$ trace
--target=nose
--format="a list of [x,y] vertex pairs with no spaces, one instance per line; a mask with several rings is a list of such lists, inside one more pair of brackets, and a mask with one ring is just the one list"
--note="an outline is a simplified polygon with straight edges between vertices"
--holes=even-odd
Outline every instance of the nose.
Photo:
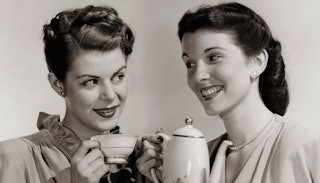
[[101,88],[101,92],[100,97],[101,99],[107,101],[111,101],[115,99],[116,97],[117,96],[113,86],[110,82],[106,82]]
[[207,66],[206,63],[199,61],[196,68],[194,75],[196,80],[199,82],[205,81],[210,79],[211,76]]

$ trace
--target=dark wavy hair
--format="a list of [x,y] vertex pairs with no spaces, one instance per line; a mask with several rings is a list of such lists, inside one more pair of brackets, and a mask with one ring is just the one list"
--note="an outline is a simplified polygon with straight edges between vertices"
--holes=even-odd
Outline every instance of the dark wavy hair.
[[106,51],[110,51],[119,47],[126,58],[131,54],[134,42],[134,36],[133,32],[125,22],[120,18],[119,18],[116,10],[107,6],[102,7],[89,6],[79,9],[67,10],[57,14],[51,21],[50,24],[43,25],[43,31],[44,37],[43,37],[46,60],[49,71],[54,73],[59,80],[64,81],[66,73],[69,69],[73,58],[78,54],[80,50],[91,51],[89,50]]
[[264,49],[267,51],[269,56],[267,66],[264,72],[259,76],[259,90],[261,98],[268,109],[274,113],[284,115],[289,103],[289,93],[285,73],[285,65],[281,53],[281,46],[280,42],[274,39],[268,26],[264,20],[251,9],[238,3],[226,3],[222,4],[219,4],[215,6],[201,6],[195,11],[190,10],[185,13],[179,22],[178,27],[178,35],[181,42],[184,33],[192,33],[200,29],[204,29],[219,32],[227,32],[232,34],[236,45],[240,47],[246,56],[253,56],[259,53]]

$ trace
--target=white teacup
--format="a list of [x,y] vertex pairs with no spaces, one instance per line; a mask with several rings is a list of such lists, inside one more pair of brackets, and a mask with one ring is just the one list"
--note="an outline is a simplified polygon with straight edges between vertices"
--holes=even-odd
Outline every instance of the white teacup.
[[106,158],[106,163],[113,164],[127,164],[127,159],[129,155],[133,152],[137,139],[137,135],[119,134],[109,134],[107,135],[98,135],[94,136],[89,140],[95,140],[99,142],[99,147],[100,149],[103,153]]

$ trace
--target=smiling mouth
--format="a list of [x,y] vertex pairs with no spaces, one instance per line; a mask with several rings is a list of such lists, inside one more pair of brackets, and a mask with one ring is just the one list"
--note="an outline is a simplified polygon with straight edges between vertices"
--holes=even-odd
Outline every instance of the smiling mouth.
[[113,107],[108,108],[94,109],[92,110],[94,111],[99,115],[102,117],[106,118],[110,118],[110,117],[114,116],[117,110],[118,106],[119,107],[118,105]]
[[220,85],[218,86],[207,87],[200,90],[201,93],[203,97],[207,99],[208,98],[212,97],[222,90],[223,88],[224,87]]

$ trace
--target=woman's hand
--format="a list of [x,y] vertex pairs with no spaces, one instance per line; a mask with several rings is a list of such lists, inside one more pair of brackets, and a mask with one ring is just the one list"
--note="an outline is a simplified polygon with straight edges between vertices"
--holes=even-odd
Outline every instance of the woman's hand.
[[83,141],[74,156],[71,160],[71,177],[72,183],[99,183],[100,178],[107,172],[109,171],[109,167],[105,164],[104,159],[102,152],[98,149],[99,145],[97,141],[93,141],[87,140],[88,141]]
[[[146,135],[140,138],[137,144],[137,150],[138,148],[136,166],[140,173],[149,179],[149,180],[154,181],[155,178],[162,182],[162,169],[161,169],[163,161],[162,158],[162,153],[165,148],[165,143],[171,138],[167,135],[162,133],[159,133],[155,135],[151,134],[152,135]],[[154,171],[154,172],[152,176],[152,171]]]

